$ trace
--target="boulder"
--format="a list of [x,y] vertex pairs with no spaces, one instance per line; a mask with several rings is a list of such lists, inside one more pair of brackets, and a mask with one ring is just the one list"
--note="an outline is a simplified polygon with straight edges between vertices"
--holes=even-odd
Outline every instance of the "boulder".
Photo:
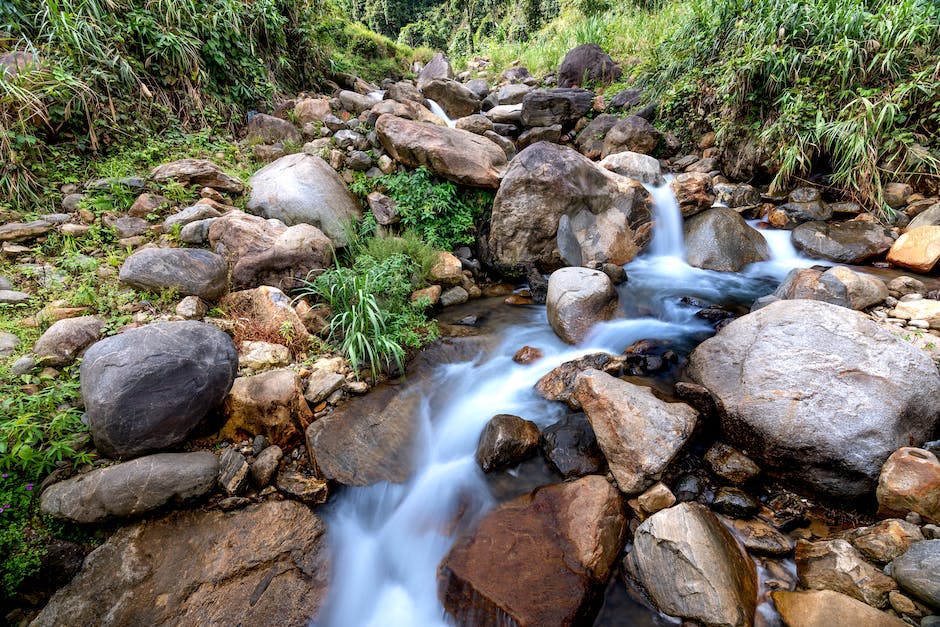
[[201,159],[185,159],[158,166],[152,170],[150,176],[153,181],[160,183],[165,183],[169,181],[176,181],[187,187],[192,186],[207,187],[221,191],[239,194],[244,190],[244,184],[239,180],[223,172],[220,166],[210,161]]
[[903,517],[915,511],[927,523],[940,524],[940,462],[934,454],[924,449],[909,447],[903,447],[892,453],[881,470],[876,491],[879,515]]
[[336,95],[342,108],[354,115],[358,115],[365,111],[369,110],[377,101],[369,96],[352,91],[346,90],[342,90]]
[[421,90],[430,81],[438,78],[453,79],[454,75],[451,65],[443,53],[438,52],[432,58],[420,71],[417,84],[418,89]]
[[428,278],[429,282],[449,287],[450,286],[460,285],[463,279],[463,268],[460,260],[449,252],[439,251],[436,255],[436,260],[429,272]]
[[710,270],[729,272],[738,272],[750,263],[770,260],[770,250],[763,236],[749,226],[735,210],[725,207],[716,207],[697,214],[686,220],[683,226],[687,262],[693,266]]
[[426,82],[421,89],[423,95],[439,104],[450,118],[454,119],[464,117],[480,111],[481,103],[479,98],[462,84],[448,78],[435,78]]
[[861,264],[884,255],[891,247],[894,241],[887,230],[878,223],[856,220],[839,223],[813,221],[804,223],[794,228],[791,234],[791,238],[795,247],[810,256],[846,264]]
[[475,187],[496,188],[507,167],[505,152],[498,146],[484,137],[466,131],[406,120],[392,115],[381,115],[376,122],[376,131],[383,146],[394,159],[410,167],[425,166],[438,175],[458,183]]
[[660,164],[658,160],[650,156],[634,152],[626,151],[608,155],[599,163],[600,167],[610,170],[616,173],[647,184],[656,185],[661,185],[663,181]]
[[558,270],[550,275],[546,300],[546,312],[549,324],[558,337],[570,344],[577,344],[587,336],[593,326],[599,322],[610,320],[618,310],[618,296],[609,277],[600,271],[577,267],[571,267]]
[[302,137],[296,126],[287,120],[261,113],[256,113],[249,118],[246,133],[246,139],[263,143],[286,142],[300,143]]
[[100,625],[105,627],[146,624],[244,624],[306,627],[326,600],[330,567],[325,525],[306,505],[289,501],[268,501],[233,512],[192,510],[177,512],[163,518],[121,528],[86,558],[81,571],[70,583],[55,594],[33,623],[38,627],[65,625]]
[[903,590],[918,600],[936,609],[940,609],[940,578],[936,577],[940,569],[940,539],[933,539],[914,543],[905,553],[891,562],[885,569],[888,574],[895,579]]
[[546,127],[559,124],[565,127],[570,127],[579,119],[592,110],[594,94],[587,89],[554,88],[552,89],[536,89],[525,95],[522,101],[521,120],[522,124],[527,127]]
[[116,458],[127,458],[174,446],[183,442],[208,412],[223,400],[231,387],[237,371],[237,353],[230,337],[212,325],[191,321],[148,324],[99,341],[87,350],[80,369],[81,389],[88,423],[94,443],[102,454]]
[[219,470],[219,459],[210,452],[166,453],[147,456],[112,466],[98,469],[49,486],[41,495],[41,510],[47,514],[76,523],[99,523],[111,518],[123,518],[142,515],[171,503],[182,503],[202,497],[214,487]]
[[907,225],[906,230],[912,230],[924,226],[940,226],[940,202],[936,202],[920,213],[911,219],[910,223]]
[[500,414],[493,417],[484,428],[477,447],[476,459],[485,473],[520,462],[533,453],[538,447],[540,435],[538,427],[535,423],[516,416],[505,414]]
[[438,590],[445,609],[460,624],[510,624],[525,626],[590,624],[595,609],[594,602],[599,589],[606,581],[620,552],[626,527],[624,498],[601,476],[591,475],[572,482],[544,487],[500,506],[486,515],[473,532],[457,540],[439,567]]
[[563,87],[577,87],[594,84],[607,85],[617,80],[622,74],[622,70],[600,46],[593,43],[581,45],[567,52],[558,68],[558,86]]
[[242,341],[239,346],[239,368],[254,371],[262,371],[289,365],[291,361],[291,352],[287,347],[281,344],[259,341]]
[[496,94],[497,105],[514,105],[521,104],[528,93],[532,92],[535,88],[531,86],[523,84],[508,84],[501,87]]
[[646,590],[657,607],[666,614],[710,625],[749,627],[753,625],[757,602],[757,575],[754,565],[718,518],[701,504],[683,503],[657,512],[639,526],[634,534],[634,546],[624,562],[628,571]]
[[683,217],[689,217],[712,207],[715,199],[712,189],[711,177],[706,174],[693,172],[679,174],[670,182],[670,186],[675,196]]
[[606,460],[598,445],[592,427],[584,414],[570,414],[561,420],[547,427],[542,431],[543,449],[545,456],[566,479],[592,474],[603,474],[606,469]]
[[714,337],[700,344],[689,357],[688,373],[694,381],[706,387],[717,400],[726,442],[743,448],[767,472],[790,481],[795,487],[845,499],[861,498],[871,494],[884,461],[895,449],[912,441],[926,441],[935,432],[940,410],[932,400],[940,391],[940,375],[926,352],[896,337],[858,313],[826,303],[807,300],[778,301],[728,324]]
[[829,590],[796,591],[778,590],[772,593],[773,601],[785,625],[789,627],[825,627],[838,624],[872,627],[905,627],[906,623],[898,618],[874,608],[849,596]]
[[305,223],[318,227],[338,248],[347,245],[346,228],[362,216],[357,202],[336,172],[323,159],[302,153],[297,153],[282,157],[257,171],[249,180],[251,191],[245,206],[248,212],[267,218],[276,218],[288,226]]
[[775,297],[786,300],[805,299],[820,301],[851,309],[862,310],[884,301],[889,294],[887,288],[882,280],[874,276],[854,271],[843,266],[837,266],[823,271],[817,268],[797,269],[791,270],[774,293]]
[[619,120],[617,116],[610,114],[601,114],[596,117],[587,124],[576,137],[575,145],[580,152],[590,159],[595,160],[600,159],[603,149],[604,140],[607,134]]
[[795,558],[800,585],[808,589],[831,590],[844,594],[875,607],[883,608],[887,606],[889,592],[897,589],[897,584],[874,566],[865,561],[859,552],[847,540],[837,539],[817,542],[809,542],[802,540],[797,543]]
[[77,357],[89,346],[100,339],[105,327],[105,321],[97,316],[82,316],[75,318],[68,318],[55,322],[46,330],[33,347],[33,351],[38,359],[43,365],[54,366],[66,366],[74,362]]
[[222,256],[203,249],[175,248],[148,248],[137,251],[127,258],[121,268],[119,276],[121,281],[135,288],[150,291],[160,291],[166,289],[176,289],[180,295],[194,295],[208,301],[215,301],[228,290],[228,267]]
[[820,190],[812,187],[801,187],[792,191],[788,198],[789,202],[771,210],[768,215],[768,220],[775,228],[791,229],[802,223],[812,221],[827,221],[832,217],[833,211],[832,207],[822,201]]
[[690,437],[697,421],[699,413],[684,403],[667,403],[657,398],[650,389],[621,380],[597,370],[588,370],[577,376],[574,395],[584,410],[621,491],[630,494],[639,494],[660,479],[662,474]]
[[923,226],[908,230],[895,241],[887,255],[887,261],[897,266],[921,273],[927,273],[933,268],[940,257],[940,226]]
[[658,146],[662,134],[646,120],[636,115],[630,115],[618,120],[605,135],[601,156],[606,157],[612,154],[628,151],[644,154],[649,154]]
[[731,208],[739,208],[755,206],[761,202],[761,196],[759,191],[749,184],[717,183],[713,185],[713,190],[715,194],[715,202],[723,204]]
[[318,99],[310,98],[306,98],[298,101],[294,108],[294,116],[298,124],[302,126],[308,123],[323,122],[327,116],[332,115],[329,99],[323,98]]
[[[386,92],[386,98],[385,102],[390,99],[396,101],[404,103],[404,102],[411,101],[425,105],[426,101],[418,88],[411,80],[407,81],[400,81],[390,84]],[[447,75],[440,78],[452,78]],[[468,84],[468,88],[472,88]]]
[[455,123],[455,128],[468,131],[478,135],[482,135],[494,129],[494,124],[487,116],[480,114],[475,114],[457,119]]
[[304,430],[313,420],[313,415],[304,398],[301,379],[295,371],[286,368],[266,371],[249,377],[236,378],[224,404],[225,423],[216,438],[237,441],[247,437],[262,435],[270,442],[279,446],[288,447],[300,439]]
[[571,361],[565,362],[544,375],[535,385],[535,390],[547,400],[565,402],[572,410],[581,411],[581,405],[574,396],[575,382],[580,373],[590,369],[596,369],[615,376],[620,376],[624,374],[627,358],[622,355],[616,356],[606,353],[592,353]]
[[572,149],[540,141],[520,152],[512,161],[495,197],[488,246],[494,262],[503,272],[519,273],[532,264],[545,273],[566,265],[585,265],[592,262],[622,264],[631,261],[646,244],[649,234],[651,199],[640,184],[603,169]]
[[560,143],[562,134],[562,127],[559,123],[554,125],[545,127],[533,127],[526,130],[520,134],[516,141],[517,148],[522,149],[539,141],[545,141],[555,143]]
[[210,223],[208,234],[209,242],[213,249],[226,260],[231,269],[231,278],[234,289],[242,289],[264,285],[292,289],[312,271],[330,267],[333,262],[333,250],[330,239],[318,228],[308,224],[299,224],[288,227],[278,220],[268,220],[239,211],[233,211]]

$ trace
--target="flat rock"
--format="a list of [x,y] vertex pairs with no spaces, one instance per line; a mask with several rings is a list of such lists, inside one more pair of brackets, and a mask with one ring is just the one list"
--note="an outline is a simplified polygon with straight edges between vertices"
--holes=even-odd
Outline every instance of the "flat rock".
[[24,292],[13,290],[0,290],[0,304],[19,304],[27,302],[31,298],[30,294]]
[[919,527],[904,520],[896,519],[883,520],[871,526],[853,529],[843,534],[844,538],[850,542],[865,558],[879,564],[887,563],[900,556],[909,548],[912,543],[923,540],[924,536]]
[[773,601],[785,624],[789,627],[830,627],[834,625],[863,625],[867,627],[904,627],[908,623],[844,594],[829,590],[795,591],[779,590],[772,593]]
[[184,159],[158,166],[151,171],[150,178],[159,183],[163,183],[173,180],[187,186],[207,187],[221,191],[239,194],[244,190],[244,184],[239,180],[223,172],[220,166],[210,161],[201,159]]
[[573,88],[555,88],[551,89],[536,89],[526,94],[522,100],[521,123],[527,127],[546,127],[558,124],[565,126],[572,126],[576,120],[582,117],[592,109],[594,95],[589,90]]
[[171,503],[182,503],[202,497],[214,487],[219,468],[218,457],[208,452],[190,453],[166,453],[147,456],[112,466],[98,469],[52,485],[42,492],[41,499],[41,511],[58,518],[80,523],[96,523],[112,518],[123,518],[142,515]]
[[44,220],[37,220],[26,223],[13,222],[0,225],[0,242],[16,242],[28,240],[46,234],[54,228],[53,224]]
[[97,316],[83,316],[75,318],[68,318],[55,322],[46,330],[33,347],[33,351],[37,357],[44,365],[55,366],[65,366],[70,364],[89,346],[100,339],[105,326],[105,321]]
[[126,259],[121,268],[119,276],[121,281],[136,288],[149,291],[158,291],[166,289],[174,289],[183,295],[194,295],[209,301],[215,301],[224,294],[228,287],[228,267],[221,256],[203,249],[175,248],[148,248],[136,252]]
[[878,223],[856,220],[839,223],[813,221],[804,223],[793,229],[791,238],[795,247],[810,256],[847,264],[861,264],[884,255],[894,245],[894,240],[886,229]]
[[908,230],[895,241],[887,255],[887,261],[897,266],[921,273],[927,273],[933,268],[940,257],[940,226],[923,226]]

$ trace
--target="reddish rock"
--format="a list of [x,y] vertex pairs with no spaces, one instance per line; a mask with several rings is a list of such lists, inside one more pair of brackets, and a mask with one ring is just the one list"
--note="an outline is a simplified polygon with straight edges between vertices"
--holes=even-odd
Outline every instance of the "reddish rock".
[[517,351],[513,357],[514,362],[527,365],[532,363],[543,357],[543,352],[538,348],[526,345]]
[[897,266],[909,269],[916,272],[927,273],[934,267],[940,257],[940,226],[922,226],[908,231],[899,237],[889,251],[887,257],[887,261]]
[[876,492],[879,505],[878,515],[889,517],[904,517],[910,512],[917,512],[927,523],[940,524],[940,462],[934,454],[926,450],[912,447],[904,447],[894,452],[888,459],[882,468]]

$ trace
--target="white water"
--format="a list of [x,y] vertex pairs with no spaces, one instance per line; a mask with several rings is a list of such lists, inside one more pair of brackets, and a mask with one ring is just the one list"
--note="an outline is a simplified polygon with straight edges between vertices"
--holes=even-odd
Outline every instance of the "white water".
[[456,121],[451,119],[440,105],[435,101],[428,98],[427,101],[430,107],[431,112],[441,118],[449,128],[455,128]]
[[[433,378],[407,392],[422,395],[417,417],[420,431],[413,477],[404,485],[381,484],[363,488],[349,488],[339,495],[327,515],[333,549],[334,569],[328,604],[314,622],[319,627],[401,626],[434,627],[449,624],[437,596],[437,567],[456,537],[495,504],[486,482],[473,456],[481,430],[496,413],[509,413],[534,421],[542,428],[560,419],[568,410],[559,403],[547,402],[535,393],[532,385],[554,367],[582,355],[600,351],[619,353],[638,339],[670,340],[679,350],[688,350],[714,332],[708,323],[695,317],[698,307],[679,303],[680,297],[691,296],[709,303],[748,303],[772,290],[785,266],[801,261],[778,244],[771,247],[780,257],[737,274],[705,271],[685,264],[681,232],[681,215],[668,186],[654,188],[656,229],[650,253],[626,266],[630,281],[620,288],[621,304],[627,317],[599,325],[581,348],[564,345],[547,326],[544,309],[513,309],[511,315],[519,317],[502,331],[504,340],[496,351],[471,362],[438,367]],[[511,356],[523,345],[539,346],[545,357],[525,367],[512,361]]]

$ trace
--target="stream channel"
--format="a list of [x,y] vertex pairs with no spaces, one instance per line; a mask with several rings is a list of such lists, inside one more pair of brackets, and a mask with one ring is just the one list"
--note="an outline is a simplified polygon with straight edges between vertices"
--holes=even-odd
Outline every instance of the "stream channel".
[[[411,478],[405,484],[381,484],[344,490],[326,511],[334,559],[334,569],[328,603],[313,624],[319,627],[428,627],[452,624],[437,597],[437,567],[457,536],[498,503],[519,496],[540,485],[560,482],[562,478],[543,462],[526,462],[508,472],[484,475],[474,457],[480,433],[494,414],[514,414],[546,428],[571,412],[563,403],[545,401],[532,387],[544,375],[564,362],[595,352],[622,353],[630,344],[647,338],[666,342],[683,357],[715,331],[710,323],[694,315],[701,308],[679,302],[686,296],[706,303],[747,309],[756,298],[772,292],[790,269],[819,263],[798,255],[790,243],[790,231],[762,230],[774,259],[752,265],[739,273],[722,273],[694,268],[684,262],[681,215],[668,183],[658,188],[648,187],[654,199],[655,230],[647,253],[625,266],[629,279],[618,288],[623,317],[598,325],[580,347],[565,345],[549,327],[544,306],[510,307],[500,304],[487,308],[483,300],[472,303],[475,312],[486,311],[483,330],[499,337],[495,347],[471,361],[437,366],[432,375],[405,387],[402,393],[418,394],[418,455]],[[594,626],[633,625],[675,625],[675,621],[647,609],[629,594],[621,578],[614,576]],[[524,344],[540,348],[545,356],[528,366],[515,363],[512,357]]]

